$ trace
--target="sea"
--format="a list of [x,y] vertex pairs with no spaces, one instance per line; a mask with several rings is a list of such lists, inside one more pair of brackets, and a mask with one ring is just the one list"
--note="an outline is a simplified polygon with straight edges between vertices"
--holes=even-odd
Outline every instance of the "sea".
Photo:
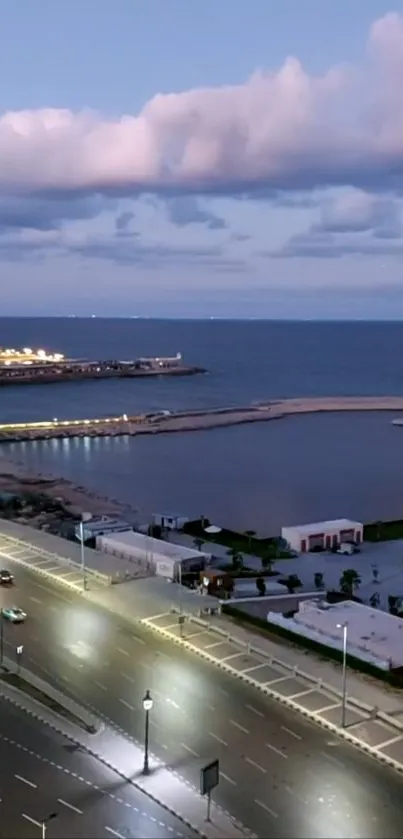
[[[211,430],[129,438],[60,440],[1,445],[0,455],[24,461],[29,469],[60,476],[136,507],[141,522],[149,521],[153,513],[168,512],[196,517],[204,515],[217,525],[268,535],[278,533],[281,526],[344,517],[367,521],[403,517],[403,429],[391,425],[396,414],[370,412],[291,417],[272,422]],[[300,396],[403,395],[403,322],[290,322],[247,320],[177,320],[82,318],[0,318],[0,346],[42,348],[76,358],[128,360],[142,356],[171,356],[181,351],[185,363],[200,365],[208,372],[191,377],[96,381],[0,389],[0,422],[76,418],[91,418],[151,411],[244,405],[270,399]]]

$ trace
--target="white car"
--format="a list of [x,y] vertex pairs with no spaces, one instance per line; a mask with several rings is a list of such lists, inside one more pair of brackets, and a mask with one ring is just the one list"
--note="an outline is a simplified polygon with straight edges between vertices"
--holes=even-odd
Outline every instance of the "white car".
[[4,607],[1,611],[3,618],[13,623],[23,623],[27,617],[27,614],[21,609],[15,606],[11,607]]

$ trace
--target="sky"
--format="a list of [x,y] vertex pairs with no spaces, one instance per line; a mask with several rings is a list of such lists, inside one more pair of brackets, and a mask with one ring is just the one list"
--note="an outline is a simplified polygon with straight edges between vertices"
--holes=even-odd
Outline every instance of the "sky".
[[378,0],[339,0],[338,4],[315,0],[103,0],[2,0],[0,7],[0,315],[66,315],[320,319],[336,318],[403,319],[403,8]]

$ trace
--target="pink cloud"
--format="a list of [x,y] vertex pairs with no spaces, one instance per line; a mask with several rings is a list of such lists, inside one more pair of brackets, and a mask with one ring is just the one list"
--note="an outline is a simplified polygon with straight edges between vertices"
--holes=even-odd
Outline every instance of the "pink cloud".
[[320,77],[309,76],[295,58],[288,58],[277,72],[257,72],[243,85],[192,90],[181,93],[155,96],[138,115],[126,115],[114,121],[90,112],[74,113],[67,110],[48,109],[5,113],[0,119],[0,189],[3,193],[45,190],[82,190],[87,192],[183,190],[191,192],[252,192],[256,190],[303,189],[331,185],[349,185],[387,190],[401,187],[403,166],[403,16],[390,14],[374,23],[369,34],[367,56],[364,67],[335,67]]

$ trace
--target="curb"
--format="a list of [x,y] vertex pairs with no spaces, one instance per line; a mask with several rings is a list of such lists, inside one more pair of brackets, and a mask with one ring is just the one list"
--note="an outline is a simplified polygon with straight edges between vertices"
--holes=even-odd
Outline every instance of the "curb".
[[377,748],[365,743],[344,729],[320,717],[317,713],[304,708],[291,699],[284,696],[272,689],[257,682],[251,677],[236,671],[224,662],[220,662],[204,650],[197,649],[190,642],[172,635],[167,630],[149,623],[149,619],[144,619],[140,622],[154,633],[162,635],[179,646],[184,647],[213,664],[220,669],[235,677],[285,706],[314,722],[318,725],[350,743],[380,762],[388,766],[401,774],[403,773],[403,764],[388,756],[383,754]]

